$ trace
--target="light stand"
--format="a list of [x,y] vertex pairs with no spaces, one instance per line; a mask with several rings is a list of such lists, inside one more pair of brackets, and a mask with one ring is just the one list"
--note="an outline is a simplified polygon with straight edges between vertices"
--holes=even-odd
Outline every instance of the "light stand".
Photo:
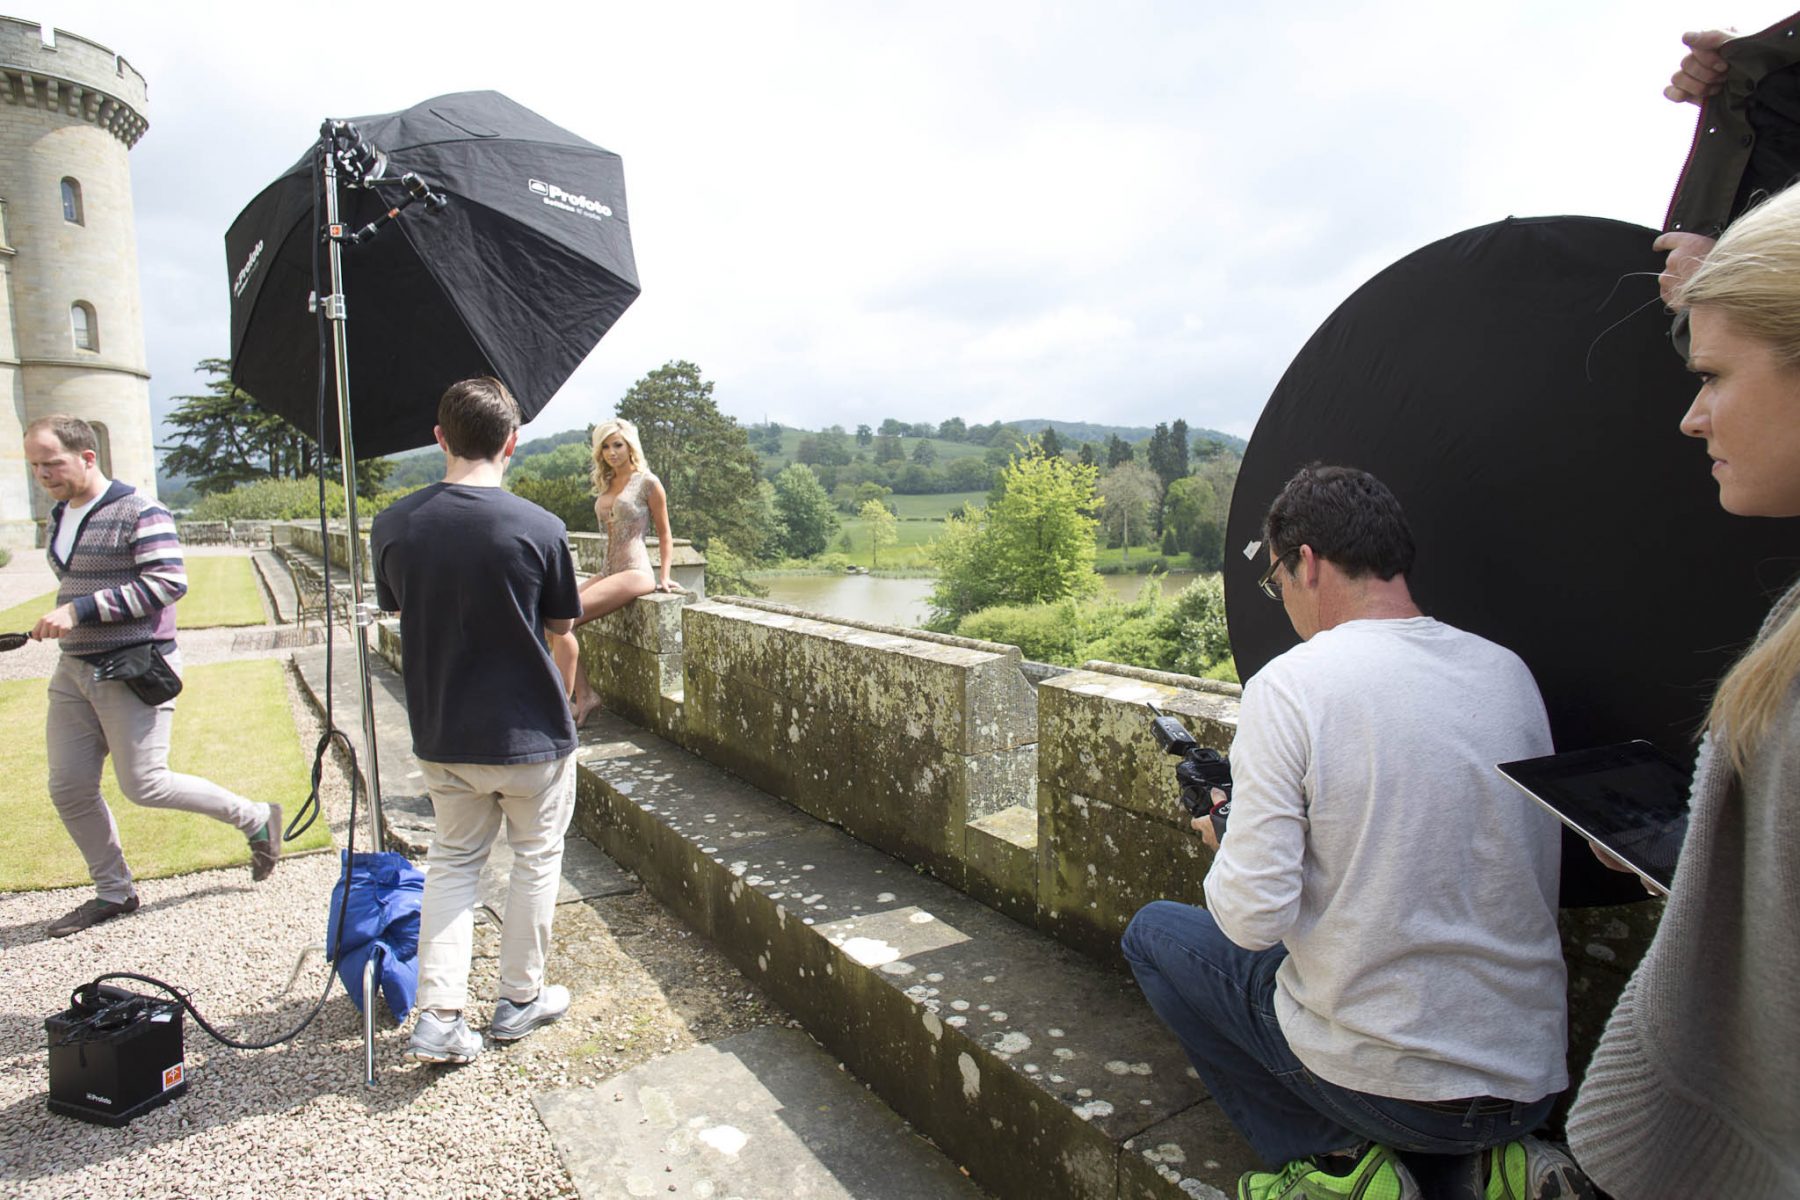
[[[352,123],[328,120],[322,124],[319,157],[324,205],[329,291],[317,300],[330,327],[339,430],[339,449],[346,506],[348,571],[350,578],[361,722],[368,835],[371,851],[380,853],[385,847],[378,754],[369,665],[368,629],[377,619],[377,608],[365,601],[362,542],[356,504],[357,492],[347,349],[347,311],[342,268],[342,244],[346,239],[357,245],[371,239],[416,200],[425,200],[428,213],[442,211],[447,199],[409,172],[398,179],[407,189],[407,197],[352,235],[341,222],[338,187],[341,173],[352,186],[371,187],[385,176],[386,157],[365,142]],[[365,1085],[376,1086],[374,1056],[376,983],[383,956],[379,949],[366,962],[362,979]],[[345,890],[349,890],[348,873],[351,861],[346,867]],[[333,622],[327,617],[328,639]],[[327,595],[328,613],[333,598]],[[329,555],[329,542],[321,547]]]
[[[347,344],[347,307],[344,295],[341,244],[346,234],[339,218],[337,141],[346,129],[354,139],[354,127],[328,120],[323,128],[321,163],[324,193],[329,292],[318,300],[330,326],[339,429],[340,461],[346,505],[348,566],[352,599],[366,783],[365,802],[370,850],[378,853],[385,848],[377,745],[368,657],[367,629],[376,620],[374,609],[364,601],[361,539],[356,506],[356,487]],[[376,156],[373,165],[383,165]],[[327,597],[328,612],[333,597]]]

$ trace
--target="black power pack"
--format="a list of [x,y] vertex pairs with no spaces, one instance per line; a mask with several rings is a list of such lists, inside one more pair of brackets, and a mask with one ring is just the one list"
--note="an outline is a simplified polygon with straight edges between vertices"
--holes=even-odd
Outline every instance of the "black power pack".
[[68,1009],[45,1020],[49,1057],[49,1111],[107,1126],[120,1126],[185,1093],[183,1009],[171,999],[137,994],[113,986],[88,984],[77,990]]

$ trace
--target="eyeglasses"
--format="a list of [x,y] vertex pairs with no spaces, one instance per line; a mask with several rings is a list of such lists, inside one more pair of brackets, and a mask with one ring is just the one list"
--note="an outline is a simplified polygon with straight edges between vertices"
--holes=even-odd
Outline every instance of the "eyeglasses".
[[1676,314],[1671,327],[1670,336],[1673,347],[1684,361],[1691,357],[1691,336],[1690,309],[1682,309]]
[[1281,602],[1283,597],[1283,587],[1277,573],[1283,562],[1297,554],[1301,548],[1297,547],[1276,557],[1271,563],[1260,579],[1258,585],[1264,594],[1276,602]]

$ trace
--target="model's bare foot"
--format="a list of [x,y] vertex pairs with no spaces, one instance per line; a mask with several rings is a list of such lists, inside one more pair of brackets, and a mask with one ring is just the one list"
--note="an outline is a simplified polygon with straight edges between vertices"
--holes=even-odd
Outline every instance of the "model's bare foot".
[[598,695],[590,692],[589,694],[571,701],[571,709],[574,722],[577,728],[585,727],[592,715],[603,707]]

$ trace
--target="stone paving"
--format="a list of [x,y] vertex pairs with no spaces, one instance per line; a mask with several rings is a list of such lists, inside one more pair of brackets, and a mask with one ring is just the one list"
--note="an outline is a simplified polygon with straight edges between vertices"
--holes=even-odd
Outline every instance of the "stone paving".
[[[556,1197],[666,1194],[678,1168],[691,1196],[973,1196],[961,1175],[859,1087],[855,1122],[838,1122],[846,1076],[750,981],[586,841],[572,841],[550,957],[550,977],[569,986],[575,999],[568,1018],[461,1068],[426,1068],[401,1059],[409,1027],[378,1019],[377,1086],[363,1086],[361,1018],[339,988],[304,1034],[277,1049],[247,1053],[219,1046],[190,1023],[185,1037],[189,1094],[117,1130],[47,1113],[43,1019],[66,1006],[71,988],[108,970],[138,970],[181,984],[211,1021],[238,1038],[261,1039],[295,1023],[315,1002],[326,975],[317,953],[336,864],[330,854],[289,858],[265,884],[252,885],[241,867],[140,883],[143,909],[68,940],[49,940],[44,926],[89,894],[85,888],[0,895],[0,1192],[10,1197],[372,1197]],[[722,1040],[713,1060],[734,1063],[727,1108],[684,1099],[680,1124],[639,1169],[593,1171],[586,1156],[571,1174],[557,1140],[586,1142],[585,1119],[612,1120],[627,1071]],[[267,628],[181,632],[186,662],[293,654],[293,629]],[[490,906],[476,930],[470,1022],[485,1025],[496,980],[497,920]],[[25,553],[0,571],[0,605],[28,599],[55,585],[40,555]],[[798,1040],[759,1084],[741,1078],[760,1051],[729,1039],[757,1029]],[[327,760],[321,794],[340,846],[346,833],[348,778],[343,761]],[[47,676],[57,650],[34,646],[0,658],[0,677]],[[301,743],[310,748],[319,734],[317,710],[297,680],[290,694]],[[849,1167],[861,1143],[878,1144],[890,1168],[865,1184]],[[412,768],[403,751],[388,750],[383,777],[404,780]],[[660,1074],[628,1082],[638,1103],[654,1104]],[[534,1104],[559,1114],[554,1140]],[[339,707],[338,725],[356,725],[355,709]],[[497,879],[488,879],[483,899],[494,907]],[[779,1184],[784,1178],[811,1181],[797,1192]]]

